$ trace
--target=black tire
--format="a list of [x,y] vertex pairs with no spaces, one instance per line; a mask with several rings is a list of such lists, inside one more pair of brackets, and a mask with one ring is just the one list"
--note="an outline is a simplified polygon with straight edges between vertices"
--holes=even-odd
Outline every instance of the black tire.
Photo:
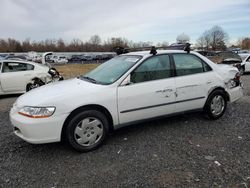
[[[80,152],[86,152],[91,151],[96,149],[103,144],[108,134],[109,130],[108,121],[105,115],[102,113],[98,111],[94,110],[87,110],[82,112],[81,112],[74,116],[69,122],[66,128],[65,134],[65,138],[66,140],[72,148]],[[91,121],[89,121],[89,125],[86,125],[88,129],[88,130],[84,128],[78,126],[82,126],[83,122],[83,120],[91,120],[91,118],[99,121],[100,125],[98,125],[100,129],[101,125],[102,127],[102,135],[98,137],[97,133],[93,134],[94,130],[89,130],[92,128],[90,124],[91,124]],[[91,142],[85,142],[81,144],[78,142],[82,139],[79,135],[79,139],[75,129],[79,128],[83,131],[80,133],[84,135],[81,136],[85,138],[83,139],[87,139],[87,135],[89,137],[96,137],[95,143],[88,145]]]
[[[218,119],[223,116],[224,113],[226,109],[227,105],[227,98],[226,93],[222,90],[216,90],[214,91],[210,94],[204,107],[204,111],[208,117],[210,119],[214,120]],[[221,107],[221,110],[218,110],[218,113],[215,113],[215,109],[214,111],[212,106],[213,104],[213,100],[219,99],[221,102],[221,106],[224,102],[224,106],[223,108]]]
[[29,83],[31,84],[27,84],[26,88],[26,92],[27,92],[33,89],[37,88],[41,86],[40,84],[34,84],[36,83],[33,84]]

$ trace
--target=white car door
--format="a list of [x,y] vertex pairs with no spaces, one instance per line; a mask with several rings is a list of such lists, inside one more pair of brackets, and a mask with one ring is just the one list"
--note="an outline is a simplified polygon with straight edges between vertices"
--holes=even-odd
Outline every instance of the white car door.
[[34,70],[34,66],[30,64],[22,62],[13,62],[9,61],[7,62],[3,62],[3,64],[1,76],[1,82],[2,88],[5,93],[18,92],[25,92],[26,90],[26,85],[33,75]]
[[177,54],[172,54],[175,65],[176,71],[175,85],[176,83],[176,112],[188,111],[191,110],[200,109],[204,106],[209,89],[213,86],[215,79],[214,73],[210,67],[202,60],[194,54],[181,53]]
[[119,120],[121,124],[135,121],[143,119],[152,118],[157,116],[161,116],[166,114],[170,114],[175,112],[175,83],[173,75],[173,70],[170,61],[169,55],[157,55],[150,58],[146,60],[141,64],[129,75],[131,84],[119,86],[117,94],[118,98],[118,108]]
[[245,70],[246,72],[250,72],[250,55],[246,58],[245,63]]
[[2,62],[0,62],[0,94],[3,93],[1,82],[1,77],[2,73],[1,75],[2,71]]

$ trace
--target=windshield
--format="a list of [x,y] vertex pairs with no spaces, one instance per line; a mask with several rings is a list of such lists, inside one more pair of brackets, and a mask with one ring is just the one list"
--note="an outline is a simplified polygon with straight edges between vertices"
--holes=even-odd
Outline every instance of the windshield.
[[121,55],[123,56],[118,56],[102,64],[90,72],[86,74],[79,78],[89,81],[90,81],[94,83],[105,84],[109,84],[113,83],[117,80],[134,65],[142,58],[141,56],[133,55]]
[[248,54],[239,54],[239,55],[241,58],[243,62],[248,56]]

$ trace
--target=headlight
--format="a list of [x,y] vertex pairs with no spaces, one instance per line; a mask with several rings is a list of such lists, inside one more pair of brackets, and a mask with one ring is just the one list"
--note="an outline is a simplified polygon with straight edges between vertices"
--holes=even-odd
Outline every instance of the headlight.
[[46,118],[52,116],[55,111],[56,108],[54,107],[32,107],[26,106],[21,109],[20,109],[18,113],[21,115],[32,118]]

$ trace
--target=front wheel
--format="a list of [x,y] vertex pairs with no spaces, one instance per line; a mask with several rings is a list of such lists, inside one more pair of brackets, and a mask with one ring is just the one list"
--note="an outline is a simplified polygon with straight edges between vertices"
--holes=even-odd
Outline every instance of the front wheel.
[[26,92],[27,92],[33,89],[40,87],[40,84],[36,83],[31,83],[27,85],[26,88]]
[[78,114],[70,120],[66,129],[66,139],[70,145],[72,147],[76,150],[82,152],[87,152],[95,149],[101,145],[103,143],[107,136],[108,132],[108,121],[104,114],[98,111],[94,110],[87,110]]
[[204,109],[206,113],[210,119],[217,119],[221,117],[224,113],[226,109],[227,105],[227,100],[225,92],[221,90],[215,90],[210,94],[208,98],[205,106]]

